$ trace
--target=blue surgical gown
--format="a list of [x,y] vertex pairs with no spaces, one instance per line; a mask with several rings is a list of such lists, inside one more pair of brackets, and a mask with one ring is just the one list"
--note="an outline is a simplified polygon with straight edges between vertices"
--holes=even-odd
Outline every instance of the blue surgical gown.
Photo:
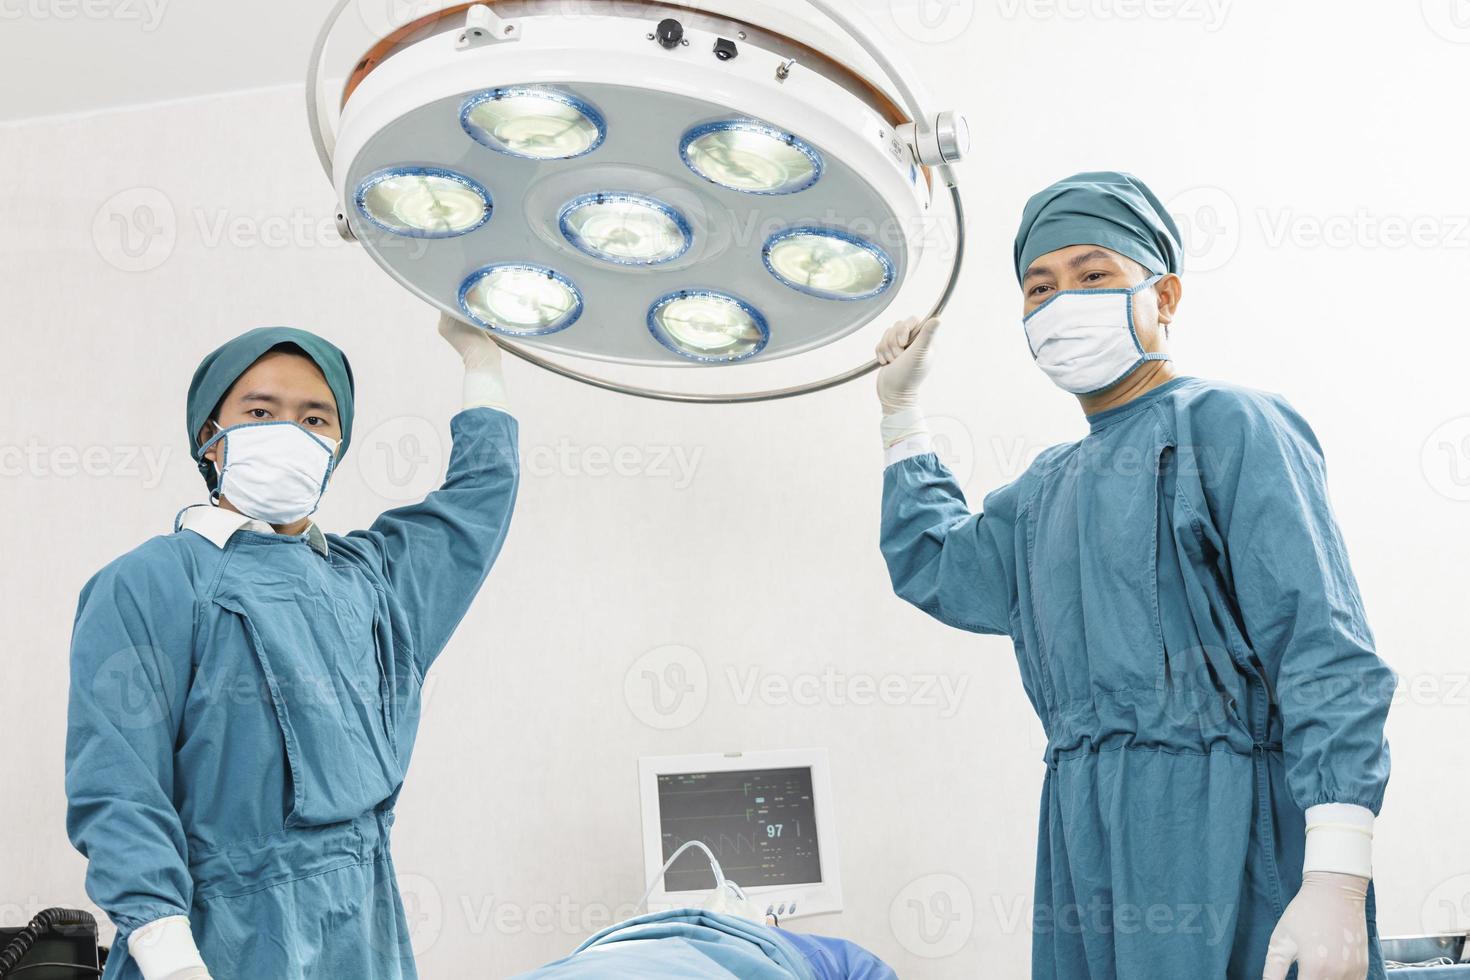
[[504,540],[517,490],[517,425],[502,412],[477,407],[455,416],[447,481],[421,503],[386,511],[365,531],[328,536],[325,556],[300,537],[239,530],[222,549],[191,530],[154,538],[105,567],[83,590],[73,636],[66,764],[69,836],[88,859],[87,891],[119,929],[104,976],[124,980],[141,977],[125,946],[131,931],[162,916],[187,915],[203,957],[215,980],[380,979],[417,976],[388,844],[394,808],[415,741],[423,679],[478,592]]
[[[885,469],[881,543],[896,593],[949,626],[1012,638],[1023,685],[1047,732],[1033,917],[1034,980],[1259,979],[1273,926],[1301,883],[1305,807],[1336,801],[1379,811],[1390,770],[1383,728],[1396,678],[1377,655],[1343,543],[1329,506],[1322,451],[1307,423],[1279,396],[1180,377],[1117,409],[1091,416],[1085,439],[1046,450],[1018,480],[986,496],[982,514],[971,514],[954,478],[932,453],[899,461]],[[1370,890],[1367,913],[1373,978],[1383,977]]]

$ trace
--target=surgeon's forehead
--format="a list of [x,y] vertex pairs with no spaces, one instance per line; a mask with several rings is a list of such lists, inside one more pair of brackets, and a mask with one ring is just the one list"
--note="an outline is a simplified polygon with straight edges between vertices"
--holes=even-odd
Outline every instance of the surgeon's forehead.
[[305,407],[325,410],[335,414],[335,399],[321,369],[310,357],[294,351],[278,350],[267,352],[251,364],[230,387],[222,401],[282,404],[287,400]]
[[1035,259],[1028,268],[1025,275],[1026,280],[1043,277],[1054,277],[1064,270],[1075,269],[1088,265],[1109,264],[1126,271],[1128,259],[1119,253],[1101,246],[1083,244],[1065,247],[1042,255]]

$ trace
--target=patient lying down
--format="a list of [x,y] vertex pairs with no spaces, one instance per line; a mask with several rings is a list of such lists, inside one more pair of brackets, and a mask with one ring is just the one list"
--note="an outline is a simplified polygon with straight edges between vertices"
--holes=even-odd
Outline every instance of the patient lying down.
[[655,980],[898,980],[895,972],[871,953],[845,940],[794,933],[728,913],[692,908],[681,908],[639,916],[609,927],[590,938],[568,957],[518,977],[513,980],[623,980],[630,977]]

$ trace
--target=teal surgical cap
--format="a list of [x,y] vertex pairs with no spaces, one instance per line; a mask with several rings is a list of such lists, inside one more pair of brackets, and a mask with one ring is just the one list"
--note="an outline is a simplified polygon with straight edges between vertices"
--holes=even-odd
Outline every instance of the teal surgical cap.
[[1158,198],[1143,182],[1129,174],[1116,172],[1085,172],[1064,179],[1032,196],[1025,207],[1013,248],[1017,281],[1024,281],[1024,275],[1036,258],[1062,248],[1082,244],[1098,245],[1133,259],[1155,274],[1183,272],[1183,259],[1179,229]]
[[228,342],[207,356],[195,371],[188,391],[187,406],[188,438],[192,456],[199,462],[201,472],[212,488],[213,468],[199,457],[199,433],[229,389],[255,362],[272,349],[281,345],[294,345],[317,365],[332,392],[336,404],[342,437],[338,452],[339,459],[349,446],[354,410],[354,384],[350,366],[343,352],[331,343],[310,332],[287,327],[265,327],[252,330]]

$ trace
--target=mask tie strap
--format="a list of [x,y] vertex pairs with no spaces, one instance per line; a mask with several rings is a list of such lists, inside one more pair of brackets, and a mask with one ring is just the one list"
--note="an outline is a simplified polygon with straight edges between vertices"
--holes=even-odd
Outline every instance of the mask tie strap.
[[1148,352],[1144,350],[1138,336],[1135,321],[1134,296],[1145,289],[1153,286],[1163,278],[1165,274],[1155,274],[1129,290],[1127,294],[1128,310],[1128,326],[1140,355],[1141,362],[1156,361],[1172,361],[1172,354],[1165,352]]
[[[209,423],[217,429],[216,434],[199,446],[194,456],[199,471],[208,483],[212,463],[204,455],[212,445],[222,440],[225,435],[225,430],[216,420],[210,419]],[[218,501],[220,479],[215,479],[215,485],[210,492],[210,502],[217,505]],[[223,467],[216,467],[216,472],[222,476]],[[224,446],[227,453],[229,443],[225,442]]]

